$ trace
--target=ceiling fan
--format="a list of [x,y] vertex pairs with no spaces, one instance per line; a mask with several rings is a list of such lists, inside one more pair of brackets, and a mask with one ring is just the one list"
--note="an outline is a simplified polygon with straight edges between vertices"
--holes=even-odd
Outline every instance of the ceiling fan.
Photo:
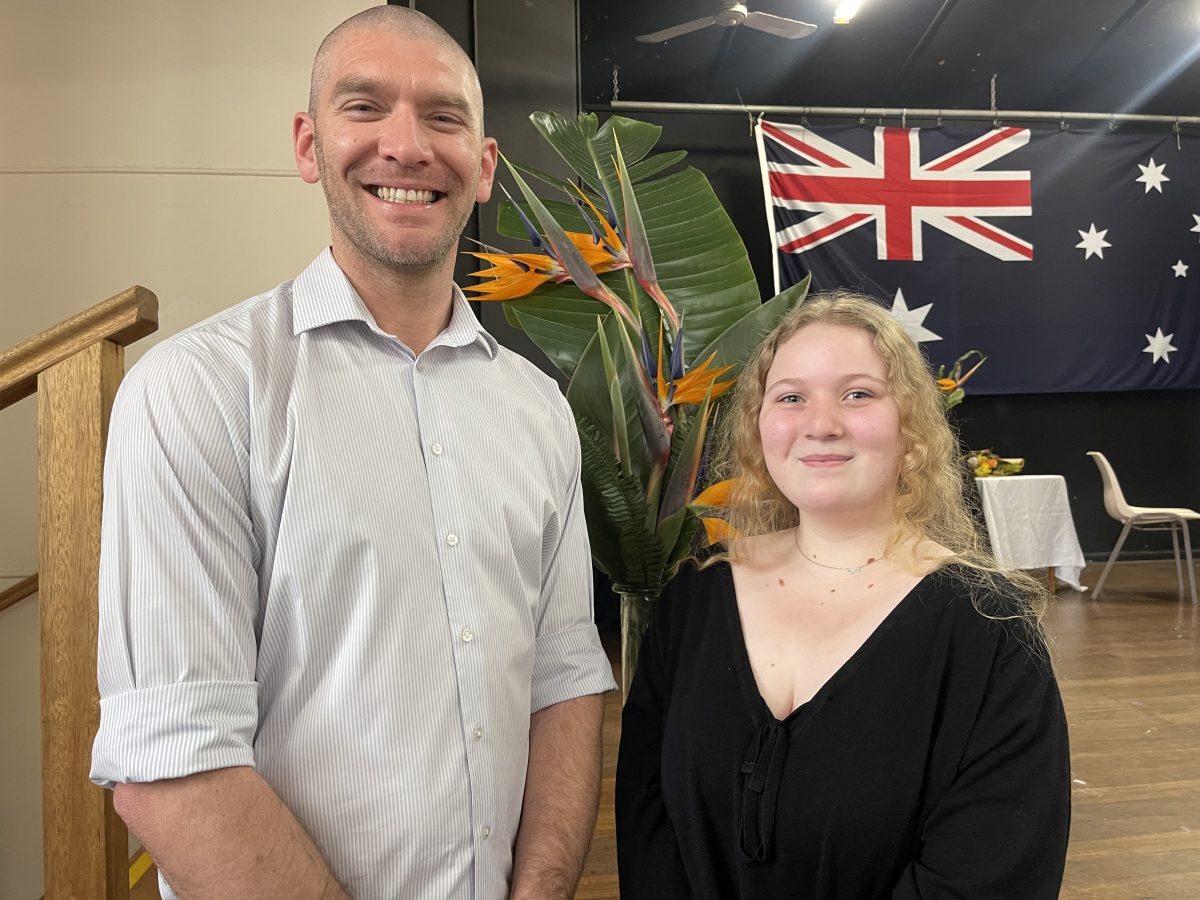
[[714,25],[729,27],[745,26],[789,39],[805,38],[816,30],[816,25],[767,13],[749,11],[744,2],[725,3],[711,16],[689,21],[656,32],[636,36],[638,41],[646,43],[662,42]]

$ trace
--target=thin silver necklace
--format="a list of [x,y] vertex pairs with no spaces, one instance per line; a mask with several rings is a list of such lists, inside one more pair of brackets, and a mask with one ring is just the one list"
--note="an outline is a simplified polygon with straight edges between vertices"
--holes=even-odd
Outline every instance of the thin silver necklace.
[[835,566],[821,563],[807,555],[799,545],[798,536],[798,529],[794,529],[794,542],[797,549],[804,558],[813,565],[830,570],[842,571],[850,575],[856,575],[860,573],[868,566],[877,561],[877,557],[870,557],[862,565],[845,567],[841,566]]

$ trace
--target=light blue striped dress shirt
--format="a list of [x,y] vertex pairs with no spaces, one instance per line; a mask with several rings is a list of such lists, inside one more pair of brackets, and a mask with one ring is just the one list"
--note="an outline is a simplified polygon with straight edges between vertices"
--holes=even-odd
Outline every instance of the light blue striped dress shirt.
[[484,332],[457,288],[450,325],[420,356],[380,330],[327,249],[295,280],[226,311],[154,347],[126,376],[113,411],[105,473],[99,661],[101,725],[94,745],[92,779],[99,784],[155,781],[230,766],[253,765],[304,825],[355,899],[506,897],[527,766],[529,714],[551,704],[615,687],[591,618],[591,573],[579,482],[579,449],[569,409],[553,381]]

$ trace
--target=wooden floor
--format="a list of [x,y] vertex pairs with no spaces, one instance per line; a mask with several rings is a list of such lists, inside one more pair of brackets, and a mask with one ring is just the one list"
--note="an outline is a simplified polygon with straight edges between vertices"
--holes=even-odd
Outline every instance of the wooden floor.
[[[1170,562],[1118,563],[1100,600],[1062,589],[1046,620],[1070,726],[1073,776],[1073,825],[1062,897],[1071,900],[1189,900],[1200,897],[1200,610],[1177,596],[1174,567]],[[603,782],[600,815],[576,900],[616,900],[618,895],[615,854],[613,793],[620,710],[617,696],[606,697]],[[135,900],[158,898],[152,871],[133,893]],[[1100,566],[1093,565],[1083,574],[1085,585],[1098,579]],[[606,642],[615,661],[616,641]]]
[[[1178,597],[1174,566],[1171,562],[1117,563],[1100,600],[1064,588],[1044,620],[1054,643],[1052,650],[1069,721],[1073,772],[1073,823],[1062,897],[1072,900],[1192,900],[1200,896],[1200,609]],[[620,704],[611,694],[606,703],[604,768],[601,811],[577,900],[617,900],[613,806],[612,802]],[[1082,577],[1085,584],[1095,583],[1102,567],[1092,564]]]

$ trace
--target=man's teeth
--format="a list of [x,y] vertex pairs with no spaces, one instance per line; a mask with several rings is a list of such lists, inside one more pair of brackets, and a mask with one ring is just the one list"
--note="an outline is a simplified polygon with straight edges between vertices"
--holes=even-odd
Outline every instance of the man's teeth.
[[433,191],[423,190],[409,190],[384,187],[380,186],[375,189],[377,196],[390,202],[431,203],[436,199]]

